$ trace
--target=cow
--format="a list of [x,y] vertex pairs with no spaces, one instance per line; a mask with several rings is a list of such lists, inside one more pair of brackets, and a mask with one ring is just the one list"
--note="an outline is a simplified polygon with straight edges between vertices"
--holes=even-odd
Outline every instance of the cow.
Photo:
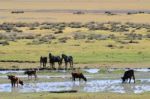
[[28,80],[29,80],[30,75],[32,80],[32,76],[34,76],[36,81],[37,76],[37,71],[35,70],[28,70],[23,73],[28,75]]
[[8,79],[10,79],[12,87],[16,87],[15,86],[16,83],[18,88],[18,84],[19,84],[23,86],[24,85],[23,81],[19,79],[20,78],[13,76],[15,75],[7,75],[8,77]]
[[43,68],[46,68],[47,61],[47,57],[41,56],[40,59],[40,67],[43,66]]
[[135,81],[134,70],[128,70],[127,72],[126,70],[123,77],[121,77],[122,81],[122,83],[126,82],[129,78],[129,84],[131,82],[131,78],[133,78],[135,84]]
[[72,79],[74,82],[76,78],[79,78],[79,82],[81,78],[85,81],[87,81],[86,77],[81,73],[78,73],[72,72]]
[[65,64],[65,68],[67,71],[68,63],[70,64],[70,68],[73,69],[73,57],[72,56],[68,56],[64,54],[62,54],[62,59],[64,60]]
[[50,53],[49,54],[49,59],[50,67],[51,65],[52,69],[55,69],[55,62],[59,63],[58,64],[58,69],[61,69],[62,62],[62,58],[59,56],[55,56]]

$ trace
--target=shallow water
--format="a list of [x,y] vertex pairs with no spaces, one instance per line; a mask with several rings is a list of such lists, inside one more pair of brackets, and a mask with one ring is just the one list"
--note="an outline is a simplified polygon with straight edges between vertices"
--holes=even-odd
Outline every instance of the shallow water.
[[[37,78],[42,78],[46,79],[55,78],[68,78],[72,76],[68,75],[58,75],[54,76],[42,75],[38,75]],[[16,75],[17,77],[22,78],[26,78],[28,76],[26,75]],[[6,76],[0,76],[0,78],[9,78]],[[88,78],[89,78],[89,77],[88,76]]]
[[0,74],[5,74],[14,73],[21,74],[19,73],[24,73],[24,71],[22,70],[7,70],[3,71],[0,71]]
[[150,72],[150,69],[146,68],[140,68],[138,69],[134,69],[135,71],[142,72]]
[[[150,72],[150,69],[146,68],[133,68],[134,71],[141,72]],[[118,69],[110,68],[109,71],[113,71],[122,70],[126,71],[130,69],[116,68]]]
[[101,70],[99,69],[82,69],[82,70],[87,72],[90,73],[97,73]]
[[[20,74],[25,72],[22,70],[6,70],[4,71],[0,71],[0,74],[6,74],[13,73]],[[94,68],[90,69],[82,69],[82,70],[87,72],[90,73],[94,74],[95,73],[99,73],[100,71],[100,69]],[[134,68],[135,71],[142,72],[150,72],[150,69],[146,68]],[[119,68],[115,69],[114,68],[110,68],[109,70],[108,68],[108,71],[112,71],[121,70],[129,70],[127,69],[123,69]],[[50,71],[53,72],[59,72],[64,73],[67,71],[65,70],[57,70],[55,71]]]
[[0,84],[0,92],[23,92],[21,93],[28,92],[36,92],[53,91],[71,90],[78,90],[80,92],[106,92],[123,93],[141,93],[150,91],[150,79],[138,79],[138,82],[135,84],[133,84],[133,81],[131,84],[125,83],[127,84],[123,84],[122,85],[121,80],[90,80],[87,82],[80,82],[78,81],[74,82],[70,81],[58,82],[50,82],[32,83],[27,83],[23,86],[19,86],[19,88],[11,88],[11,85],[9,84]]

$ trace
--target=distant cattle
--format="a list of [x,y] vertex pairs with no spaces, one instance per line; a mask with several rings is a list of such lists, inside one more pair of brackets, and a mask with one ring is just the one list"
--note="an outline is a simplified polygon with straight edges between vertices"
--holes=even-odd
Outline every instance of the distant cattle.
[[68,66],[68,62],[70,64],[70,68],[73,69],[73,57],[72,56],[68,56],[64,54],[62,54],[62,59],[64,60],[65,64],[65,68],[66,70]]
[[30,75],[32,80],[32,76],[34,76],[36,80],[37,76],[37,71],[35,70],[30,70],[26,71],[23,73],[28,75],[28,80],[29,80]]
[[47,61],[47,57],[45,57],[41,56],[40,59],[40,67],[42,64],[43,68],[46,68]]
[[72,79],[74,82],[76,78],[79,78],[79,82],[81,78],[82,79],[84,79],[82,80],[87,81],[86,77],[81,73],[72,73]]
[[22,85],[23,86],[24,85],[22,80],[21,80],[17,77],[16,77],[13,75],[8,75],[8,79],[10,79],[12,87],[16,87],[15,86],[16,83],[18,88],[18,84]]
[[58,64],[58,68],[60,69],[62,64],[62,58],[59,56],[55,56],[50,53],[49,54],[49,62],[52,69],[55,69],[55,62],[59,63]]
[[131,78],[133,78],[135,84],[135,81],[134,70],[127,70],[129,71],[125,71],[124,76],[120,78],[122,78],[122,83],[126,82],[129,78],[129,84],[131,82]]

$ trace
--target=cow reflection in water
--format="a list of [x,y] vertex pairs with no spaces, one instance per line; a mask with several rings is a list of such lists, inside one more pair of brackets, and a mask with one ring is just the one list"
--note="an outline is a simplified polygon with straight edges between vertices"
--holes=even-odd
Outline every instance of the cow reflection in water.
[[125,92],[126,93],[134,93],[135,88],[136,90],[135,86],[137,85],[133,84],[122,84],[123,89]]

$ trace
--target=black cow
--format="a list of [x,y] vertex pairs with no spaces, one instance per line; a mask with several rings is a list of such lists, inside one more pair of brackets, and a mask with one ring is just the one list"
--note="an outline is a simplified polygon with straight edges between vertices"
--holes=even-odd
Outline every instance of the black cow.
[[29,76],[31,76],[31,80],[33,75],[35,77],[35,81],[37,77],[37,73],[36,70],[29,70],[27,71],[26,71],[23,73],[28,75],[28,79],[29,81]]
[[49,59],[50,67],[51,65],[52,69],[55,69],[55,62],[59,63],[58,64],[58,68],[60,69],[62,64],[62,58],[59,56],[55,56],[50,53],[49,54]]
[[47,57],[45,57],[41,56],[40,59],[40,68],[42,64],[43,68],[46,68],[47,61]]
[[68,66],[68,62],[70,64],[70,68],[73,69],[73,57],[72,56],[68,56],[64,54],[62,54],[62,58],[64,59],[65,64],[65,68],[66,70]]
[[74,82],[76,78],[79,78],[79,82],[81,78],[85,81],[87,81],[86,77],[81,73],[72,73],[72,79]]
[[135,81],[134,70],[128,70],[127,72],[126,70],[123,77],[121,77],[122,81],[122,83],[126,82],[129,78],[129,84],[131,82],[131,78],[133,78],[135,84]]

